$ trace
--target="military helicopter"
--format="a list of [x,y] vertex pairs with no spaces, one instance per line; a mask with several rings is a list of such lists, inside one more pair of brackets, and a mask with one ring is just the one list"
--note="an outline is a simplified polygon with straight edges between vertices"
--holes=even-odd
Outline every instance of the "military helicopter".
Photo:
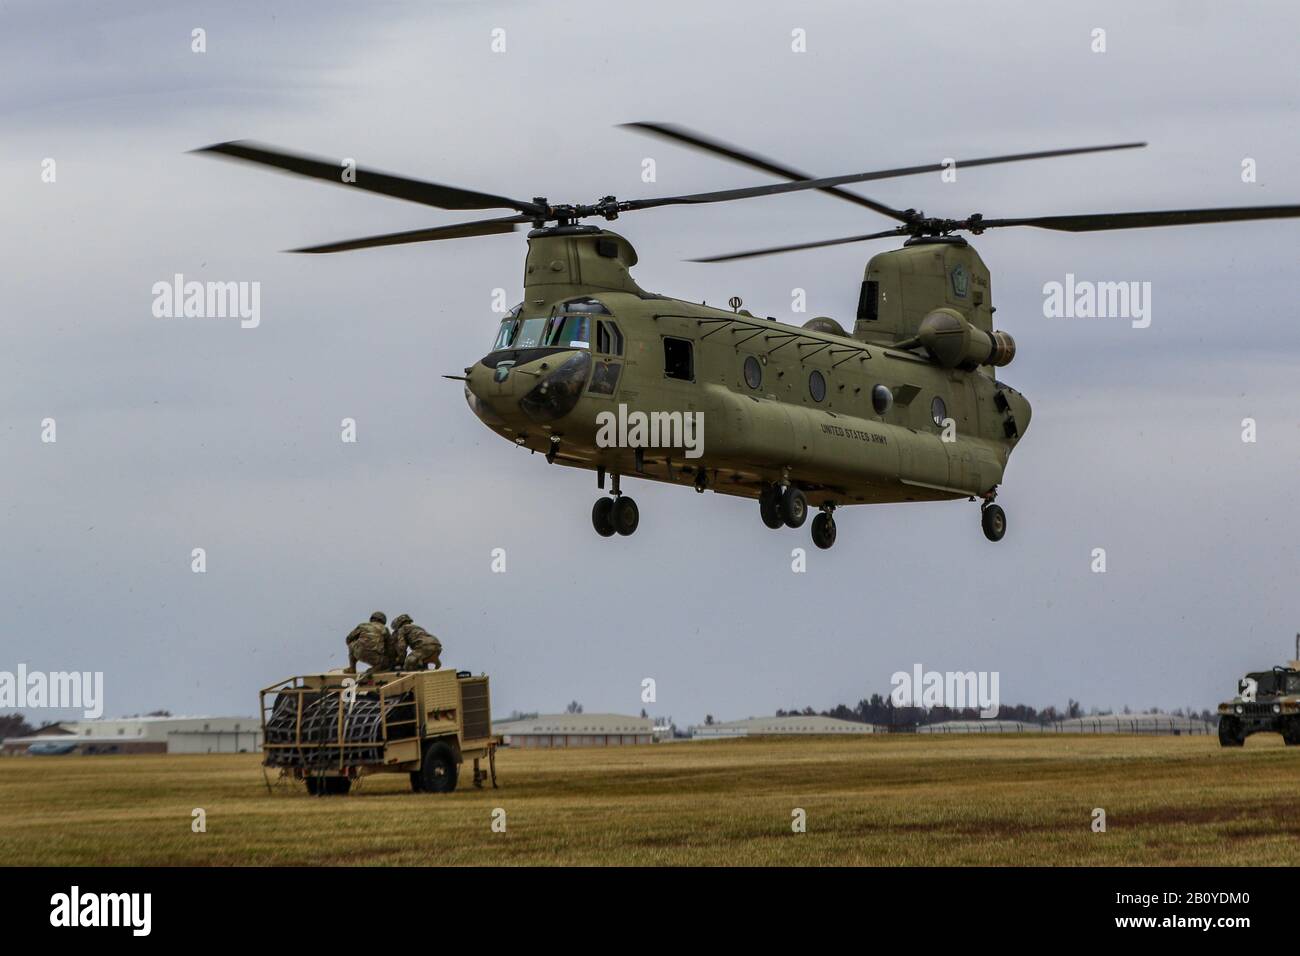
[[[635,477],[756,499],[768,528],[800,528],[813,508],[812,541],[826,549],[836,542],[835,509],[852,504],[967,499],[980,502],[982,530],[991,542],[1003,539],[1008,519],[995,499],[1010,457],[1029,425],[1032,409],[1023,394],[994,377],[1017,353],[1012,336],[994,329],[989,269],[962,234],[1014,226],[1082,232],[1300,216],[1300,205],[1242,207],[1007,218],[935,218],[913,209],[898,209],[843,189],[847,185],[944,171],[940,163],[817,178],[678,126],[636,122],[631,129],[746,164],[784,180],[764,185],[645,199],[619,200],[609,195],[589,204],[554,204],[544,197],[521,200],[349,166],[247,141],[226,142],[197,151],[448,210],[509,209],[511,215],[328,243],[290,251],[315,254],[512,232],[529,223],[523,300],[500,322],[490,351],[458,376],[473,414],[499,436],[554,463],[595,471],[600,496],[592,509],[592,524],[600,536],[631,535],[639,525],[639,507],[621,488],[621,478]],[[903,239],[902,247],[875,255],[867,262],[851,332],[832,317],[816,317],[800,327],[752,314],[733,296],[727,310],[644,291],[630,276],[638,255],[625,237],[582,220],[614,220],[624,213],[667,206],[707,204],[816,189],[894,220],[897,226],[867,234],[718,255],[692,261],[713,262],[887,238]],[[965,168],[1143,147],[1135,142],[985,157],[955,162]]]

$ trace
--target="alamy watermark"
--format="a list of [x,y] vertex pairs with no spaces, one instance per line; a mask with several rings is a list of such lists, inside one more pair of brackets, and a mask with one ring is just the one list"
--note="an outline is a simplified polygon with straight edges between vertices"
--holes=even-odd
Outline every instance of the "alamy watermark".
[[1074,273],[1067,273],[1064,282],[1050,281],[1043,285],[1043,316],[1049,318],[1129,318],[1133,328],[1148,328],[1151,322],[1152,293],[1150,281],[1094,282],[1090,280],[1076,280]]
[[241,328],[256,328],[260,323],[260,281],[186,281],[182,273],[175,273],[171,282],[161,281],[154,283],[151,290],[153,295],[152,313],[155,318],[239,318]]
[[82,709],[85,719],[97,719],[103,715],[103,672],[54,672],[28,671],[25,664],[19,664],[16,672],[0,671],[0,709]]
[[606,410],[596,414],[596,446],[603,448],[682,448],[687,459],[702,457],[704,437],[704,412],[628,411],[626,403],[618,403],[617,412]]
[[920,707],[924,708],[943,707],[956,710],[978,708],[981,719],[996,719],[1000,708],[999,686],[1000,672],[948,672],[924,671],[923,666],[917,662],[911,672],[896,671],[891,678],[891,700],[896,707]]

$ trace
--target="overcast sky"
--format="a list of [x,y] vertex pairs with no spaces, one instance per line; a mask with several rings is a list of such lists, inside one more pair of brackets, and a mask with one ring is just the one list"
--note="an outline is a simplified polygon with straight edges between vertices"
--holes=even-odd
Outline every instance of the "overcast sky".
[[[1296,604],[1300,220],[1086,235],[1007,229],[975,240],[992,273],[998,325],[1017,337],[1019,356],[1001,375],[1034,403],[1034,418],[1000,489],[1010,528],[1000,545],[984,540],[973,503],[842,508],[835,549],[817,553],[806,531],[767,531],[753,502],[628,480],[642,515],[635,537],[601,540],[590,527],[594,478],[523,453],[482,427],[445,373],[459,373],[493,341],[492,289],[521,298],[523,234],[309,257],[281,254],[290,247],[473,218],[186,154],[211,142],[245,137],[487,192],[574,202],[659,195],[769,182],[765,175],[615,128],[636,119],[682,123],[822,175],[999,153],[1144,139],[1149,149],[874,183],[867,195],[934,214],[1000,216],[1300,202],[1296,5],[995,3],[494,3],[477,3],[5,3],[0,12],[0,193],[6,226],[0,232],[0,670],[103,670],[107,716],[165,707],[177,713],[253,714],[257,689],[285,676],[342,665],[345,634],[374,609],[410,614],[442,638],[448,665],[492,674],[494,711],[560,709],[575,697],[590,711],[639,712],[643,677],[658,683],[652,712],[686,723],[856,702],[910,668],[999,671],[1004,704],[1205,708],[1234,690],[1237,675],[1287,659],[1300,618]],[[799,322],[820,313],[851,323],[863,266],[887,241],[711,266],[682,261],[709,253],[873,231],[889,225],[863,208],[811,193],[629,215],[613,226],[637,246],[642,287],[696,301],[740,295],[754,312]],[[153,317],[151,287],[178,272],[188,279],[261,282],[261,322]],[[1152,283],[1152,320],[1043,318],[1043,284],[1077,278]],[[791,573],[791,548],[809,549],[807,574]],[[793,288],[807,289],[808,315],[791,313]],[[357,443],[340,441],[342,418],[358,421]],[[492,549],[506,548],[507,573],[491,573]],[[191,550],[206,549],[207,573],[191,573]],[[1244,417],[1257,419],[1258,442],[1241,442]],[[1091,572],[1093,548],[1106,548],[1108,572]],[[656,160],[658,182],[641,183],[642,159]],[[44,418],[57,420],[57,443],[40,441]],[[206,30],[207,52],[191,52],[192,29]],[[792,52],[792,30],[806,30],[807,52]],[[1106,53],[1092,52],[1094,28],[1106,29]],[[1245,158],[1256,160],[1257,182],[1242,183]]]

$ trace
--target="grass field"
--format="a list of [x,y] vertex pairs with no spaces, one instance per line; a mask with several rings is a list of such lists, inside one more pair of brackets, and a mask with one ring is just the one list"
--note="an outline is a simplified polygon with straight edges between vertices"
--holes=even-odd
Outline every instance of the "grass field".
[[[258,755],[13,758],[0,760],[0,861],[6,864],[70,865],[207,864],[389,865],[394,864],[941,864],[1294,864],[1300,861],[1300,751],[1287,750],[1275,735],[1254,736],[1241,750],[1221,750],[1214,737],[1034,736],[899,736],[857,738],[755,739],[564,751],[502,751],[498,761],[501,789],[419,796],[409,792],[405,775],[369,777],[350,797],[309,798],[300,784],[265,785]],[[1108,832],[1093,833],[1090,824],[1095,806],[1107,810]],[[192,810],[206,810],[207,833],[191,833]],[[807,833],[792,833],[793,808],[807,813]],[[506,810],[506,832],[491,831],[492,810]]]

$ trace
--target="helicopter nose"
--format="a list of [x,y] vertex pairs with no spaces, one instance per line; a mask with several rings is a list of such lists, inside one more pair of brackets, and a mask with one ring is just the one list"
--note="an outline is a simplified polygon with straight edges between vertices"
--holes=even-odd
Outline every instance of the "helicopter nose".
[[591,369],[590,355],[585,351],[576,351],[556,368],[544,377],[520,398],[519,404],[527,416],[538,423],[553,422],[569,414],[578,403]]
[[[546,358],[520,364],[510,361],[479,362],[467,375],[466,400],[476,415],[488,425],[500,425],[521,411],[531,420],[538,423],[554,422],[571,412],[580,398],[591,368],[590,355],[584,351],[576,351],[567,357],[551,355]],[[557,358],[564,359],[556,365]]]

